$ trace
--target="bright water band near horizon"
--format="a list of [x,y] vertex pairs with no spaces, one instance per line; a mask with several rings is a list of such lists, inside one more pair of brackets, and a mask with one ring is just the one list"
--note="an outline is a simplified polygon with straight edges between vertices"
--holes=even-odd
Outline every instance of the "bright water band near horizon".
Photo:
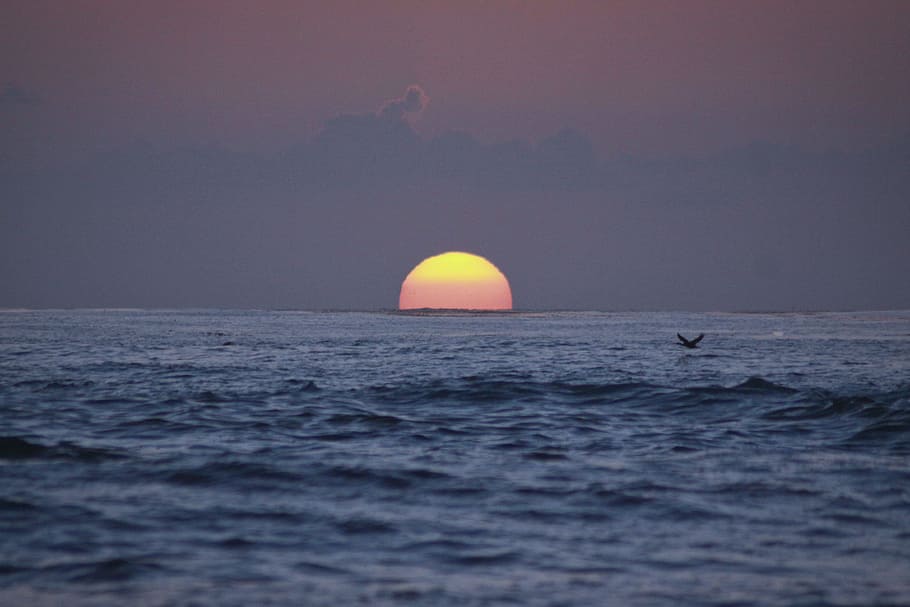
[[[910,312],[786,314],[580,313],[440,314],[86,310],[0,312],[0,604],[5,605],[499,605],[905,605],[910,599]],[[676,333],[707,336],[696,351],[676,346]]]

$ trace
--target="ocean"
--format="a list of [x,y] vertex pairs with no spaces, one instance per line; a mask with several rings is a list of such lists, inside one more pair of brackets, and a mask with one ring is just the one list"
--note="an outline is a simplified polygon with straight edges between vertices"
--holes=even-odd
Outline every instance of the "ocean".
[[[830,605],[910,605],[910,312],[754,314],[634,313],[453,313],[103,310],[49,311],[0,311],[0,605],[621,605]],[[675,333],[707,335],[696,350],[678,346]]]

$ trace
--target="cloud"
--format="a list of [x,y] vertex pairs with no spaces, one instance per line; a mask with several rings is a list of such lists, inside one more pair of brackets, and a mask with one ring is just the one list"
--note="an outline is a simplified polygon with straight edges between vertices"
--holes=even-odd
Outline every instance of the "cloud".
[[489,143],[482,143],[466,132],[448,132],[431,139],[420,137],[407,118],[420,114],[431,100],[419,85],[413,83],[400,97],[387,101],[375,112],[341,114],[326,121],[323,128],[312,141],[297,146],[288,162],[297,166],[295,173],[302,182],[314,187],[329,185],[342,186],[373,182],[411,184],[424,181],[455,180],[477,187],[498,189],[589,189],[596,181],[597,160],[590,140],[583,134],[567,128],[535,144],[524,140]]
[[431,99],[420,86],[416,84],[408,86],[403,96],[387,101],[380,109],[377,113],[381,117],[397,121],[404,119],[406,114],[412,114],[419,115],[425,109]]
[[5,106],[34,106],[40,104],[41,101],[39,97],[31,93],[11,82],[8,82],[0,95],[0,105]]
[[328,120],[317,136],[310,142],[297,147],[295,154],[299,163],[297,174],[312,186],[350,184],[360,182],[384,182],[415,178],[421,149],[425,144],[406,119],[410,115],[418,115],[427,105],[429,97],[419,85],[409,85],[401,97],[387,101],[375,112],[341,114]]

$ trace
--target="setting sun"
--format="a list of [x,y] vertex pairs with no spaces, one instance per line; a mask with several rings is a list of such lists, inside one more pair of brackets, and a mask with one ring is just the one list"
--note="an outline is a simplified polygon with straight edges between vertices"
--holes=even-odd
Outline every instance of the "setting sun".
[[463,252],[448,252],[422,260],[407,276],[402,284],[399,301],[399,310],[415,309],[512,310],[512,296],[507,278],[496,266],[483,257]]

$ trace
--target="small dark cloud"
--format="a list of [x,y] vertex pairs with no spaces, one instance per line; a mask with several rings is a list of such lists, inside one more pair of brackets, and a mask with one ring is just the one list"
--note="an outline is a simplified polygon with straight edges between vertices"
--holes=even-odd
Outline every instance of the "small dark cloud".
[[38,96],[20,87],[13,83],[9,82],[5,86],[0,94],[0,106],[34,106],[40,104],[41,100]]
[[429,102],[430,98],[419,85],[413,84],[408,86],[403,96],[398,98],[387,101],[378,111],[378,115],[384,118],[397,121],[402,120],[409,114],[419,115],[425,109]]

